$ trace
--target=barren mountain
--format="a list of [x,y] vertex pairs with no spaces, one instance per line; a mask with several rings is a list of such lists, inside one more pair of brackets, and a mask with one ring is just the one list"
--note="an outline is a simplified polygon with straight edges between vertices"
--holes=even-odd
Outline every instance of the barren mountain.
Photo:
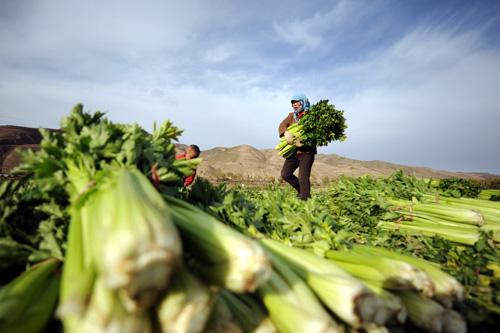
[[[281,168],[283,164],[283,160],[274,149],[266,149],[260,150],[248,145],[241,145],[235,147],[227,148],[219,147],[203,151],[201,155],[203,161],[198,170],[198,175],[213,181],[224,181],[230,183],[238,183],[243,182],[248,183],[263,184],[279,180]],[[341,175],[352,176],[370,175],[375,176],[383,176],[388,175],[398,170],[402,170],[407,174],[428,178],[442,178],[457,177],[481,180],[487,180],[493,178],[500,178],[500,176],[483,173],[458,173],[433,169],[424,167],[417,167],[401,165],[380,161],[363,161],[351,159],[332,154],[318,154],[312,170],[312,182],[318,184],[324,183]],[[0,174],[7,174],[21,161],[16,149],[30,149],[35,150],[39,149],[39,143],[41,136],[38,129],[18,126],[0,126]],[[178,144],[179,149],[186,148],[184,144]],[[55,129],[48,129],[52,131],[58,131]]]
[[[198,169],[198,175],[213,181],[265,183],[279,180],[283,159],[275,150],[271,149],[260,150],[248,145],[242,145],[228,148],[219,147],[203,151],[201,155],[203,161]],[[333,154],[318,154],[313,166],[311,179],[313,183],[320,184],[343,175],[352,176],[370,175],[375,176],[386,176],[398,170],[402,170],[407,174],[422,178],[445,178],[456,177],[483,180],[500,177],[500,176],[482,173],[462,173],[437,170],[425,167],[418,167],[395,164],[382,161],[364,161],[351,159]]]

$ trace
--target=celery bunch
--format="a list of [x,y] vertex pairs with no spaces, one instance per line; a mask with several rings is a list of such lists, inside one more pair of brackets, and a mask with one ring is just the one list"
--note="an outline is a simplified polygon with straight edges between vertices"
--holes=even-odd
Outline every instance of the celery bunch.
[[[67,331],[78,331],[80,321],[92,321],[98,314],[89,317],[89,313],[107,311],[112,311],[109,306],[118,308],[116,316],[125,316],[128,312],[139,315],[152,306],[168,285],[171,276],[179,267],[181,260],[181,242],[176,228],[171,221],[168,207],[160,195],[146,178],[136,169],[121,168],[112,172],[105,172],[106,177],[96,187],[74,202],[68,242],[68,248],[64,267],[59,315],[63,318]],[[100,323],[90,323],[91,327]],[[94,298],[97,305],[93,306]]]
[[309,146],[324,146],[333,141],[342,141],[346,140],[345,131],[347,127],[344,116],[344,111],[336,109],[334,105],[328,103],[328,100],[321,100],[312,106],[297,123],[292,124],[287,130],[293,134],[296,139],[295,144],[288,144],[284,137],[281,138],[279,144],[274,148],[280,152],[278,153],[286,159],[293,155],[297,148],[297,143],[301,142],[302,145]]

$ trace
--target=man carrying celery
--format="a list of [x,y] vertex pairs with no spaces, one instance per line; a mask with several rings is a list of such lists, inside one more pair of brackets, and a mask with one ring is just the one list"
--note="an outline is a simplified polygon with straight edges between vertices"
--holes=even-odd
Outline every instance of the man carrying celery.
[[[304,94],[293,95],[291,101],[293,112],[289,113],[285,119],[279,124],[279,137],[285,137],[288,144],[297,146],[296,151],[289,157],[285,161],[281,171],[281,177],[293,187],[297,190],[300,199],[307,200],[310,196],[310,175],[315,156],[317,152],[316,146],[307,146],[302,144],[302,142],[287,130],[289,126],[297,122],[310,108],[310,104],[307,98]],[[297,178],[293,172],[299,167],[299,177]]]

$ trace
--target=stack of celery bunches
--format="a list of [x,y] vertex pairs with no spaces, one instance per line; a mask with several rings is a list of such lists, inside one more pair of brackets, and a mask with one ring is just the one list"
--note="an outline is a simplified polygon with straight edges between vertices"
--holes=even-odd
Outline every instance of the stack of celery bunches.
[[[290,223],[282,215],[276,224],[265,224],[276,211],[240,210],[242,202],[229,192],[218,198],[222,206],[209,208],[210,199],[196,207],[195,192],[187,193],[182,187],[182,178],[192,172],[200,160],[175,160],[174,141],[182,133],[168,122],[156,128],[149,134],[136,125],[113,124],[100,113],[89,115],[78,105],[62,124],[60,133],[44,133],[40,151],[27,153],[23,164],[16,172],[24,178],[0,183],[0,270],[13,278],[3,279],[0,291],[0,332],[7,332],[317,332],[387,332],[391,331],[466,332],[466,321],[454,308],[464,300],[464,289],[457,280],[429,261],[378,246],[355,244],[341,250],[328,245],[320,255],[301,246],[290,234],[278,230],[277,223]],[[494,230],[500,211],[497,206],[481,208],[482,224],[473,224],[464,217],[449,221],[452,204],[457,212],[466,211],[465,202],[450,202],[443,211],[405,202],[393,202],[393,212],[436,234],[444,226],[456,223],[448,234],[456,241],[466,244],[477,230]],[[402,232],[407,221],[403,219],[397,222],[383,222],[379,229],[387,228],[386,223],[394,223]],[[331,226],[321,225],[323,229],[333,233]]]
[[346,139],[345,130],[347,127],[344,116],[344,111],[336,109],[333,104],[329,104],[328,100],[321,100],[316,103],[308,110],[304,114],[299,121],[292,124],[288,127],[287,131],[293,135],[294,139],[294,143],[288,143],[284,135],[281,139],[279,143],[275,148],[283,158],[289,158],[296,152],[297,148],[296,143],[300,142],[304,146],[324,146],[333,141],[342,141]]

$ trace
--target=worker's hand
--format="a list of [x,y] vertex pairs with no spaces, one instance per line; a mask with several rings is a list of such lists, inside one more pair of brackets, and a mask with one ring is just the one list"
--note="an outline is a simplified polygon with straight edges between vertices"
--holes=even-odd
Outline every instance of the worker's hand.
[[294,143],[294,139],[295,139],[293,134],[291,132],[287,131],[284,132],[284,136],[286,140],[286,141],[288,144],[293,145]]
[[302,147],[303,145],[303,144],[300,138],[296,138],[294,142],[294,145],[297,147]]

